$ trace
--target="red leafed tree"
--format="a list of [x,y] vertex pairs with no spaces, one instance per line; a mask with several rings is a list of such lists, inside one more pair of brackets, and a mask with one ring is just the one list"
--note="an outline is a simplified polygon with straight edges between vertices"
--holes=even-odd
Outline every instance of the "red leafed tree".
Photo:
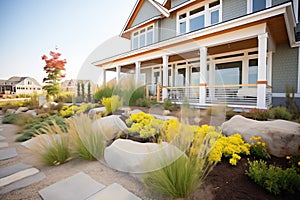
[[42,60],[44,60],[46,64],[44,67],[44,71],[47,73],[47,77],[44,78],[43,81],[46,85],[42,87],[48,92],[46,93],[50,96],[54,96],[57,95],[60,91],[60,82],[65,76],[65,64],[67,63],[65,59],[63,60],[61,60],[59,59],[61,55],[59,52],[50,51],[50,54],[51,58],[47,59],[49,58],[45,55],[42,56]]

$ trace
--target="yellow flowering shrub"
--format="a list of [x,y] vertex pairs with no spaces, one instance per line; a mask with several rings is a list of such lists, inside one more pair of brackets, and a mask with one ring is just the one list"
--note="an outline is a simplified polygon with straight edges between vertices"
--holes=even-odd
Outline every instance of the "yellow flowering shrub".
[[140,135],[140,137],[145,138],[153,136],[160,133],[160,129],[161,129],[163,123],[162,120],[157,119],[151,115],[142,112],[138,112],[140,113],[132,114],[130,116],[126,121],[127,126],[129,126],[128,130],[131,135]]
[[214,161],[220,162],[222,158],[222,156],[229,158],[229,163],[232,165],[236,165],[237,163],[241,158],[238,154],[244,154],[249,155],[250,153],[250,148],[251,144],[245,143],[240,134],[234,134],[236,135],[229,136],[227,137],[223,135],[218,138],[214,144],[212,148],[209,156],[209,160],[213,162]]
[[106,114],[110,114],[114,112],[118,109],[120,109],[123,105],[123,103],[119,96],[115,95],[111,96],[113,97],[103,98],[102,97],[101,103],[105,106],[106,110]]
[[252,141],[250,150],[251,154],[258,158],[263,159],[268,159],[270,158],[270,154],[268,152],[268,148],[265,142],[262,141],[262,137],[258,137],[254,136],[249,139]]

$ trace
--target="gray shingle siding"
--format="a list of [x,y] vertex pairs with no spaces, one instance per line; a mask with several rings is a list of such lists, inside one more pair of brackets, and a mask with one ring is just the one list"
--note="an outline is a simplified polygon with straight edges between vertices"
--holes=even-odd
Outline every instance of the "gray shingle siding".
[[175,15],[171,18],[165,18],[160,21],[160,27],[161,27],[159,31],[159,36],[160,41],[166,40],[168,39],[176,36],[176,15]]
[[172,0],[171,3],[171,8],[173,8],[181,4],[190,1],[188,0]]
[[273,70],[272,79],[273,93],[285,93],[285,85],[288,84],[291,88],[292,86],[296,89],[297,89],[298,77],[298,48],[290,48],[288,44],[281,44],[283,45],[278,45],[276,49],[276,53],[273,54],[273,65],[272,72]]
[[141,8],[134,21],[131,27],[133,27],[152,18],[161,14],[152,4],[147,1],[144,1],[144,3]]
[[240,17],[247,14],[247,0],[223,0],[223,5],[222,9],[223,9],[222,15],[223,21],[227,21],[235,18]]
[[290,2],[290,0],[272,0],[272,6],[275,6],[286,2]]

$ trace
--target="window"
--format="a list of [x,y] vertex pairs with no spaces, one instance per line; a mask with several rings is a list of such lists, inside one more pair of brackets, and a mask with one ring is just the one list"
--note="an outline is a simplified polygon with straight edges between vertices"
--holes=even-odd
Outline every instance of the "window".
[[216,66],[216,85],[237,84],[241,84],[242,82],[241,78],[242,76],[242,61],[236,61],[238,62],[233,62],[218,64]]
[[251,84],[256,84],[258,77],[258,59],[253,59],[249,60],[248,76],[248,83]]
[[220,12],[221,6],[221,1],[219,0],[217,1],[212,1],[209,3],[199,5],[190,10],[186,10],[178,14],[177,21],[177,30],[178,34],[182,34],[202,29],[210,25],[216,24],[220,22],[221,20],[221,16]]
[[250,13],[259,11],[267,8],[272,6],[272,0],[247,0],[247,12]]
[[132,38],[132,49],[136,49],[144,47],[144,46],[153,44],[154,40],[154,28],[152,24],[151,26],[147,27],[133,33]]

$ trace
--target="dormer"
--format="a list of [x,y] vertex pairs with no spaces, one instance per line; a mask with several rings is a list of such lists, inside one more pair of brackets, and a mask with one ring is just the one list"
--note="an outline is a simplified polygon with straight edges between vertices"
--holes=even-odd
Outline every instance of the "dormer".
[[155,31],[157,24],[158,20],[164,17],[169,17],[169,11],[159,3],[154,0],[138,0],[135,5],[135,6],[130,15],[121,33],[121,37],[123,37],[131,40],[131,48],[132,50],[144,47],[150,45],[154,43],[157,37],[156,31]]

